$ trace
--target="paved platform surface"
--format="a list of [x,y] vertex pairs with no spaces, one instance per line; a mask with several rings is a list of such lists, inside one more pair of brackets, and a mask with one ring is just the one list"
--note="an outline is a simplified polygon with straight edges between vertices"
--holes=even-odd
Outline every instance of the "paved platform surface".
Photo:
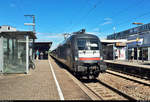
[[64,99],[69,100],[91,100],[80,88],[76,83],[74,83],[73,79],[69,77],[70,76],[66,73],[66,69],[62,69],[65,68],[57,63],[56,62],[54,59],[50,58],[50,61],[55,71],[57,79],[62,90],[63,96],[64,94]]
[[0,100],[60,100],[60,98],[55,81],[54,80],[54,76],[53,78],[52,73],[49,62],[50,59],[50,62],[54,69],[55,74],[63,94],[64,98],[64,100],[90,100],[90,99],[80,88],[77,84],[75,84],[73,80],[65,73],[64,69],[62,69],[57,65],[53,59],[49,58],[49,60],[40,60],[35,61],[36,65],[36,69],[34,70],[31,69],[29,73],[30,74],[14,74],[0,75]]
[[132,66],[137,67],[143,68],[150,69],[150,61],[146,61],[142,62],[143,61],[139,61],[133,60],[135,61],[121,60],[104,60],[104,62],[109,63],[119,64]]

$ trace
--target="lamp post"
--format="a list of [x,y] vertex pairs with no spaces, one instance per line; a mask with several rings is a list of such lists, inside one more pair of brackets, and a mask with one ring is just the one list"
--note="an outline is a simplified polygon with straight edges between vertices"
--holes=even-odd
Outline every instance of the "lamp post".
[[35,15],[24,15],[24,16],[28,17],[26,16],[34,18],[33,19],[33,23],[24,23],[24,25],[29,25],[33,26],[33,31],[35,34]]
[[[113,46],[113,60],[114,60],[118,59],[116,57],[115,44],[117,43],[114,43]],[[116,33],[116,27],[114,25],[113,29],[114,33],[114,40],[116,40],[116,36],[115,31]]]
[[116,31],[116,27],[115,26],[113,27],[114,33],[114,38],[116,41],[116,34],[115,36]]
[[[139,52],[139,50],[138,52],[139,48],[138,43],[140,39],[139,36],[139,30],[138,28],[136,41],[137,47],[137,60],[138,62]],[[134,24],[138,26],[139,27],[141,25],[143,25],[143,23],[134,22],[131,24]]]
[[[33,26],[33,33],[36,34],[35,25],[35,15],[23,15],[26,17],[32,17],[33,21],[32,23],[24,23],[24,25],[31,26]],[[33,42],[32,49],[32,59],[33,59],[35,51],[34,48],[35,39],[33,39],[33,40],[32,44]]]

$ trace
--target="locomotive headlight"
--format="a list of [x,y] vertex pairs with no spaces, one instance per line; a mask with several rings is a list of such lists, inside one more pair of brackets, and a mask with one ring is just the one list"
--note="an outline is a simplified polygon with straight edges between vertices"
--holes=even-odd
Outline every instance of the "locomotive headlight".
[[75,61],[79,60],[78,59],[75,55]]

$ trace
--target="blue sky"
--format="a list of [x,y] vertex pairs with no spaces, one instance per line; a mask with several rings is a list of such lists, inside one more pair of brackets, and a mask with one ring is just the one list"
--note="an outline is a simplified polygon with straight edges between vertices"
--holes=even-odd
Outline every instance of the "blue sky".
[[116,29],[116,33],[136,26],[131,23],[134,22],[150,23],[150,0],[0,0],[1,1],[0,6],[0,12],[1,10],[0,17],[0,25],[9,25],[15,27],[19,30],[32,30],[32,26],[24,26],[24,23],[31,22],[32,22],[32,18],[28,17],[24,17],[25,14],[34,14],[36,18],[36,30],[38,39],[35,41],[52,41],[53,43],[53,48],[57,46],[62,40],[63,42],[63,38],[62,34],[67,32],[68,33],[74,32],[79,30],[83,28],[85,28],[87,32],[90,32],[95,34],[101,38],[101,39],[106,38],[106,36],[111,34],[115,31],[113,31],[113,27],[117,28]]

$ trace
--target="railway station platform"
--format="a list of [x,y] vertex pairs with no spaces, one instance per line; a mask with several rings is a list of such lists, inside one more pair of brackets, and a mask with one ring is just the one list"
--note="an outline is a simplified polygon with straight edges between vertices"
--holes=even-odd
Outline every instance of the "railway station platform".
[[116,64],[125,65],[136,67],[142,67],[140,68],[150,69],[150,61],[146,61],[142,62],[141,60],[137,61],[137,60],[130,61],[126,60],[104,60],[104,62],[112,64]]
[[146,79],[150,79],[150,61],[143,61],[145,62],[134,60],[135,61],[116,60],[104,60],[104,61],[107,65],[107,67],[108,69],[117,71],[128,74],[133,75],[137,77],[143,78]]
[[65,71],[67,71],[61,67],[50,57],[49,56],[48,60],[36,60],[35,63],[36,67],[34,70],[30,69],[29,74],[0,74],[0,100],[91,100],[91,98],[83,91],[81,89],[70,77]]

